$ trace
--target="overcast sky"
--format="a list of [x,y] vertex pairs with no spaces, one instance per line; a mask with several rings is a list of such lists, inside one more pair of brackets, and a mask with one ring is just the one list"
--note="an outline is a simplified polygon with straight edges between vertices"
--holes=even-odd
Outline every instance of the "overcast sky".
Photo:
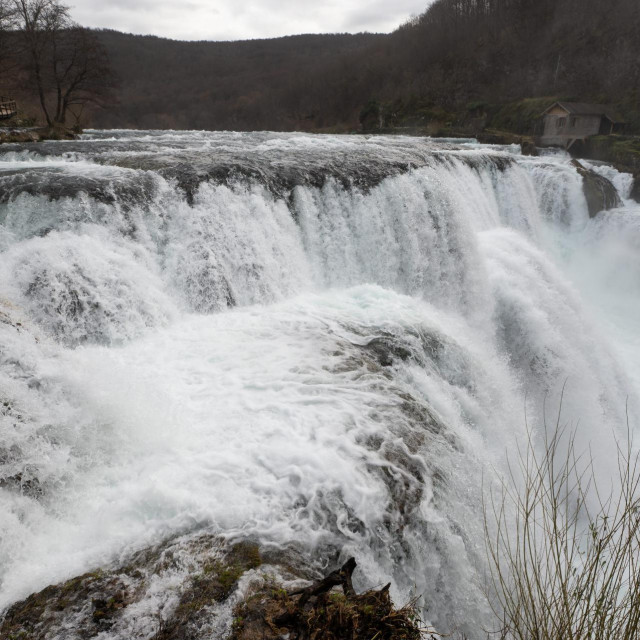
[[432,0],[193,0],[68,0],[74,20],[85,26],[109,28],[132,33],[151,34],[178,39],[199,40],[230,40],[273,37],[305,33],[358,32],[390,32],[409,17],[423,12]]

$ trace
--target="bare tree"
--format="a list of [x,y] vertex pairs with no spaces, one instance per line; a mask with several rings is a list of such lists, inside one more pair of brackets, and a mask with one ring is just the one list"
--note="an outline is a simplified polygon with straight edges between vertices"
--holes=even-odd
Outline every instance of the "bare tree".
[[15,64],[15,59],[11,54],[11,43],[12,31],[15,26],[16,16],[14,5],[11,0],[0,0],[0,81],[4,81],[5,77],[11,70]]
[[90,31],[79,26],[71,20],[68,7],[55,0],[12,0],[18,20],[18,27],[22,39],[28,74],[48,125],[65,124],[68,114],[80,111],[89,103],[104,105],[109,98],[114,81],[106,53],[95,35]]
[[78,117],[86,105],[91,103],[103,106],[109,101],[114,84],[114,80],[105,51],[94,34],[88,30],[73,24],[68,29],[56,35],[52,61],[52,75],[55,111],[54,122],[65,124],[69,111]]

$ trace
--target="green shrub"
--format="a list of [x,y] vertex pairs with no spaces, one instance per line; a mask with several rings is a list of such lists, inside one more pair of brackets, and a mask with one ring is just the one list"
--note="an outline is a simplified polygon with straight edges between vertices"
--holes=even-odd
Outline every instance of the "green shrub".
[[558,99],[554,97],[544,97],[542,98],[531,98],[502,105],[496,105],[491,109],[490,118],[487,126],[491,128],[505,131],[509,131],[524,135],[534,135],[537,131],[538,124],[541,120],[541,114]]

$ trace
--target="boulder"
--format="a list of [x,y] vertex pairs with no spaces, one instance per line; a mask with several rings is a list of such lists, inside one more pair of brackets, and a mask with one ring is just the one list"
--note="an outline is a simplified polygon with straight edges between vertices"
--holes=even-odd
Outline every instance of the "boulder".
[[576,169],[583,179],[583,189],[587,203],[590,218],[595,217],[598,213],[621,206],[622,202],[615,187],[610,180],[585,167],[578,161],[574,159],[570,162]]
[[531,139],[522,137],[520,144],[521,146],[521,151],[523,155],[536,156],[540,155],[538,149],[535,144]]

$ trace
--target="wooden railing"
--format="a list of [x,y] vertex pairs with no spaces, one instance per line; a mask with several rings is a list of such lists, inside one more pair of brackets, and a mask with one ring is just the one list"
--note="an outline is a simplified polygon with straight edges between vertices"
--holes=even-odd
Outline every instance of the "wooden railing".
[[5,119],[13,117],[17,114],[17,106],[15,101],[5,97],[0,96],[0,119]]

